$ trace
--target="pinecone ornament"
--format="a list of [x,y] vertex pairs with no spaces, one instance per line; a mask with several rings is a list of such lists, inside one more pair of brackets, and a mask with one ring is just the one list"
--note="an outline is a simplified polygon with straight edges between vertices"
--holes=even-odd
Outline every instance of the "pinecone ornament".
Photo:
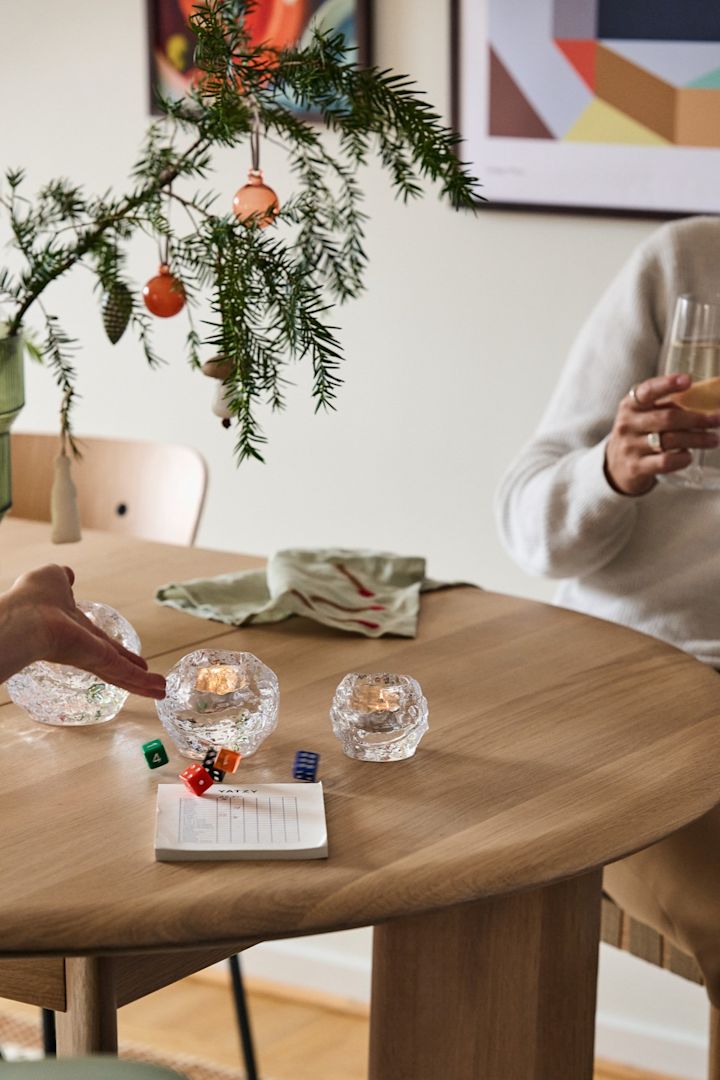
[[132,310],[132,295],[125,285],[121,284],[116,286],[104,295],[102,307],[102,316],[104,329],[111,343],[115,344],[120,340],[127,327]]

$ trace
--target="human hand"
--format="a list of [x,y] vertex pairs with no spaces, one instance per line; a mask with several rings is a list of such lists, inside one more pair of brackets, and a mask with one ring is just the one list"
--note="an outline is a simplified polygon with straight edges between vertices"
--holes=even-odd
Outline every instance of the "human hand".
[[143,658],[131,652],[109,637],[78,609],[72,591],[74,575],[70,568],[56,565],[47,565],[23,575],[17,579],[10,590],[0,596],[0,679],[4,679],[31,662],[42,660],[74,666],[93,673],[105,681],[139,695],[160,699],[165,695],[165,680],[161,675],[149,672]]
[[[638,384],[621,400],[606,448],[605,467],[606,476],[613,488],[623,494],[634,496],[646,494],[655,486],[657,476],[686,468],[692,461],[691,449],[714,449],[720,444],[718,433],[707,429],[720,427],[720,412],[711,413],[691,411],[663,401],[671,394],[687,390],[692,380],[688,374],[673,374],[652,378]],[[654,449],[648,440],[648,435],[657,435],[660,449]]]

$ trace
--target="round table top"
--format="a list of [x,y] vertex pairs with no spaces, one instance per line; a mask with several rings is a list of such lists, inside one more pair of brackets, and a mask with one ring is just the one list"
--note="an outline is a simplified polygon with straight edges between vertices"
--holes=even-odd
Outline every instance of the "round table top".
[[[0,748],[3,887],[0,891],[0,955],[80,954],[182,949],[342,929],[550,883],[605,864],[655,841],[701,815],[718,801],[720,685],[714,672],[676,649],[625,628],[539,603],[464,587],[424,595],[417,639],[367,639],[296,618],[277,625],[231,630],[153,604],[153,588],[163,582],[243,568],[253,562],[238,556],[92,533],[61,556],[75,565],[78,595],[118,606],[136,624],[154,669],[165,671],[183,654],[211,639],[214,647],[252,651],[278,673],[281,689],[280,723],[272,737],[242,767],[243,783],[288,781],[297,748],[319,751],[328,823],[329,859],[296,862],[258,861],[156,863],[153,853],[156,786],[174,779],[187,762],[171,749],[150,702],[132,697],[118,719],[103,726],[67,729],[39,726],[12,704],[1,705],[3,740]],[[415,757],[402,763],[369,763],[346,758],[331,731],[327,712],[336,684],[350,670],[401,672],[418,678],[430,704],[430,728]],[[0,528],[1,585],[23,568],[59,558],[47,541],[47,526],[8,520]],[[171,751],[170,766],[149,771],[140,744],[159,735]]]

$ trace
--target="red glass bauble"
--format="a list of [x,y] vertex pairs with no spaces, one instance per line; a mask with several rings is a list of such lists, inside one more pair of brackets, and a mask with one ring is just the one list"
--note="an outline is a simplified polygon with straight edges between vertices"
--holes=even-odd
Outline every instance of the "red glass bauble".
[[233,211],[240,222],[264,228],[271,224],[279,212],[280,207],[278,198],[275,192],[263,182],[263,173],[259,170],[249,170],[249,182],[237,191],[233,200]]
[[155,315],[164,318],[176,315],[185,305],[185,292],[181,281],[172,274],[167,264],[161,264],[157,275],[150,279],[143,288],[143,294],[144,302],[149,311]]

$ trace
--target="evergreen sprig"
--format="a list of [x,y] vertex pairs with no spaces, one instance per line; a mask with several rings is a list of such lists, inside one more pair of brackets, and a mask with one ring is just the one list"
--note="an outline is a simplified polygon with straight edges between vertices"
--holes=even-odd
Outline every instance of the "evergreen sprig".
[[[151,367],[161,362],[152,345],[151,321],[127,275],[125,246],[137,230],[156,238],[188,295],[188,358],[198,367],[203,346],[211,346],[233,364],[225,383],[226,402],[237,424],[237,459],[261,458],[265,439],[255,415],[259,402],[282,409],[288,362],[306,360],[312,365],[315,408],[333,408],[339,385],[342,350],[329,319],[332,304],[359,296],[367,258],[363,246],[365,221],[358,171],[376,153],[402,201],[418,197],[428,181],[456,208],[478,206],[477,182],[458,158],[458,136],[447,127],[407,76],[355,63],[340,34],[315,32],[309,45],[281,50],[252,43],[244,21],[255,0],[201,0],[189,21],[197,40],[195,62],[202,76],[186,99],[162,101],[165,118],[151,125],[131,175],[131,189],[124,195],[91,196],[63,177],[45,184],[33,202],[25,197],[23,170],[8,170],[0,201],[24,265],[16,272],[0,268],[0,305],[9,335],[25,332],[27,315],[52,283],[80,263],[92,270],[100,294],[126,289],[133,296],[130,321]],[[215,148],[235,147],[250,140],[257,128],[283,143],[298,190],[285,199],[275,228],[265,230],[217,210],[219,197],[205,187]],[[44,309],[45,337],[34,346],[52,369],[62,393],[62,432],[72,444],[71,410],[76,394],[76,373],[72,359],[77,344]],[[192,319],[192,307],[206,295],[212,312],[202,336]],[[332,152],[306,114],[318,113],[335,136]],[[190,181],[201,184],[194,194],[184,194]]]

